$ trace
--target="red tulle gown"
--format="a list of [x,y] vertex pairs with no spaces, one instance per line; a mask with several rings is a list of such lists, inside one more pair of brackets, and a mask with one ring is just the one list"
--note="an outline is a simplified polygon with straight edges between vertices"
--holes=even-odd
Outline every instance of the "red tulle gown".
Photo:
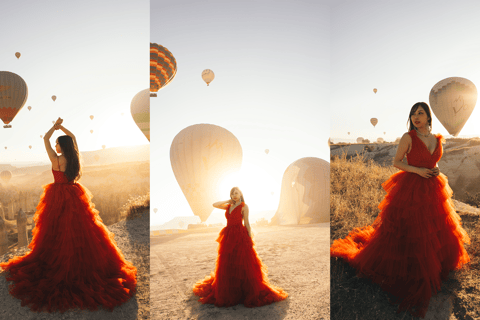
[[91,201],[92,196],[89,190],[79,183],[69,182],[63,172],[52,170],[55,182],[44,186],[44,192],[41,197],[34,218],[36,225],[32,232],[31,250],[22,257],[16,257],[5,263],[0,263],[0,267],[6,269],[7,281],[14,281],[10,286],[10,294],[22,301],[22,306],[27,305],[33,310],[53,312],[76,308],[96,310],[99,304],[110,310],[128,300],[136,292],[136,268],[126,260],[113,239],[114,235],[106,228]]
[[[401,171],[394,174],[382,185],[387,194],[379,206],[380,212],[373,225],[355,229],[344,239],[335,240],[331,248],[331,256],[344,258],[362,275],[370,278],[393,296],[392,302],[400,304],[399,312],[407,309],[415,316],[424,317],[432,294],[436,294],[440,289],[442,280],[447,278],[449,271],[458,269],[470,260],[463,244],[471,241],[461,225],[460,218],[456,212],[451,198],[452,191],[448,184],[447,177],[441,173],[431,178],[424,178],[414,173]],[[441,134],[436,136],[438,142],[432,155],[413,129],[409,134],[412,140],[411,152],[407,154],[408,164],[417,167],[434,168],[443,154]]]
[[241,212],[245,202],[238,206],[229,214],[230,205],[226,211],[227,226],[222,229],[217,240],[219,243],[215,272],[195,284],[193,288],[193,292],[200,297],[199,301],[205,304],[213,304],[219,307],[228,307],[243,303],[245,307],[258,307],[288,298],[288,294],[280,288],[276,287],[269,283],[268,279],[267,266],[263,264],[254,247],[254,243],[250,237],[246,228],[242,223],[243,217]]

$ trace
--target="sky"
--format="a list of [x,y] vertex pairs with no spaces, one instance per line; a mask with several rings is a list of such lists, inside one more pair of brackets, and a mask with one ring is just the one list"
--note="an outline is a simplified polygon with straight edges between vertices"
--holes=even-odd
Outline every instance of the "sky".
[[[172,83],[158,91],[158,97],[151,99],[151,207],[159,209],[151,214],[151,226],[162,224],[178,216],[193,216],[192,212],[175,178],[170,161],[170,146],[177,133],[191,125],[205,123],[220,126],[234,134],[239,141],[243,152],[242,167],[238,176],[221,184],[225,200],[229,199],[229,189],[239,185],[248,201],[251,213],[276,210],[279,202],[281,182],[285,169],[293,162],[304,157],[316,157],[329,161],[328,139],[330,132],[330,13],[328,5],[318,1],[212,1],[204,2],[182,0],[168,3],[151,0],[151,41],[167,48],[176,58],[178,70]],[[216,77],[208,87],[201,77],[201,72],[211,68]],[[215,209],[212,216],[224,220],[223,211]]]
[[[388,141],[392,141],[406,133],[409,110],[417,102],[423,101],[430,105],[429,94],[432,87],[441,80],[450,77],[461,77],[472,81],[480,91],[480,21],[478,17],[480,10],[479,1],[410,0],[404,1],[364,0],[360,1],[345,0],[336,2],[332,7],[331,16],[331,137],[334,142],[345,141],[353,142],[359,136],[373,140],[382,137]],[[480,109],[477,105],[458,137],[480,137]],[[435,116],[433,115],[432,132],[451,137]],[[378,118],[378,123],[374,128],[370,121],[374,117]],[[377,88],[377,93],[373,93],[373,88]]]
[[[41,136],[52,127],[52,121],[60,117],[64,119],[64,126],[75,134],[80,151],[100,150],[103,144],[109,147],[144,145],[149,143],[131,117],[130,104],[136,93],[149,87],[149,51],[150,17],[148,0],[107,0],[97,1],[89,0],[77,2],[56,0],[52,1],[13,1],[2,3],[1,35],[0,70],[12,72],[22,77],[28,86],[28,98],[24,106],[11,123],[12,127],[7,129],[0,127],[0,163],[11,163],[29,161],[49,162]],[[64,133],[56,130],[51,140],[52,148],[55,144],[55,138]],[[21,53],[20,60],[15,57],[16,51]],[[58,99],[54,102],[51,98],[54,94]]]

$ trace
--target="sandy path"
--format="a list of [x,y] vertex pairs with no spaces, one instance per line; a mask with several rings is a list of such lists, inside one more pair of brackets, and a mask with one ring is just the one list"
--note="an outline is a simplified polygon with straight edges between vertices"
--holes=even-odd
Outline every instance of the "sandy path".
[[310,319],[330,319],[330,282],[329,278],[330,270],[329,245],[330,231],[328,223],[314,225],[258,227],[254,230],[257,251],[262,260],[269,268],[269,281],[289,292],[289,297],[283,301],[259,308],[245,308],[242,304],[228,308],[218,308],[211,305],[201,305],[191,289],[194,283],[209,274],[214,268],[217,251],[217,232],[198,234],[179,234],[150,237],[150,287],[151,319]]

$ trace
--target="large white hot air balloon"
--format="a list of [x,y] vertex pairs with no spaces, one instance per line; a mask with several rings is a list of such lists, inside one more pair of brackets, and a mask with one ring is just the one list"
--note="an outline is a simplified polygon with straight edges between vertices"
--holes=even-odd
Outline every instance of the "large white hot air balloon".
[[5,170],[0,173],[0,178],[6,183],[8,183],[10,180],[12,176],[12,173],[10,171],[6,170]]
[[371,118],[370,120],[371,124],[375,127],[378,122],[378,119],[376,118]]
[[150,142],[150,88],[141,91],[137,93],[134,97],[131,102],[131,113],[134,120],[138,127]]
[[280,202],[277,211],[272,219],[272,224],[286,225],[293,224],[321,223],[330,221],[330,166],[328,162],[322,159],[313,157],[306,157],[293,162],[285,171],[283,176],[280,197]]
[[215,76],[213,71],[209,69],[205,69],[202,73],[202,78],[207,84],[208,87],[209,85],[209,83],[212,82]]
[[28,88],[25,81],[19,76],[17,74],[6,71],[0,71],[0,118],[5,124],[4,128],[12,128],[9,124],[14,118],[22,108],[26,102],[28,97]]
[[170,152],[170,158],[173,171],[177,181],[183,192],[195,216],[199,216],[202,222],[207,220],[214,208],[212,204],[220,199],[225,197],[225,194],[220,194],[219,186],[226,176],[240,169],[243,154],[241,146],[237,138],[229,131],[219,126],[208,124],[197,124],[188,127],[179,132],[172,141]]
[[429,101],[433,112],[438,119],[449,133],[454,136],[458,136],[458,135],[473,111],[477,98],[477,90],[475,85],[470,80],[459,77],[452,77],[441,80],[434,85],[430,92]]

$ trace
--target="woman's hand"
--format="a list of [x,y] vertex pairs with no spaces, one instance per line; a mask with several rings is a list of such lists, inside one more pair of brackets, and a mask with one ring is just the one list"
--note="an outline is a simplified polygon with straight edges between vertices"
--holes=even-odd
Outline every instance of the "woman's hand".
[[433,169],[423,168],[417,168],[414,172],[424,178],[429,178],[435,175]]
[[432,169],[433,173],[434,176],[438,176],[440,173],[439,168],[437,167],[435,167]]
[[58,125],[59,126],[63,123],[63,119],[61,119],[60,117],[56,120],[55,125],[56,127]]

